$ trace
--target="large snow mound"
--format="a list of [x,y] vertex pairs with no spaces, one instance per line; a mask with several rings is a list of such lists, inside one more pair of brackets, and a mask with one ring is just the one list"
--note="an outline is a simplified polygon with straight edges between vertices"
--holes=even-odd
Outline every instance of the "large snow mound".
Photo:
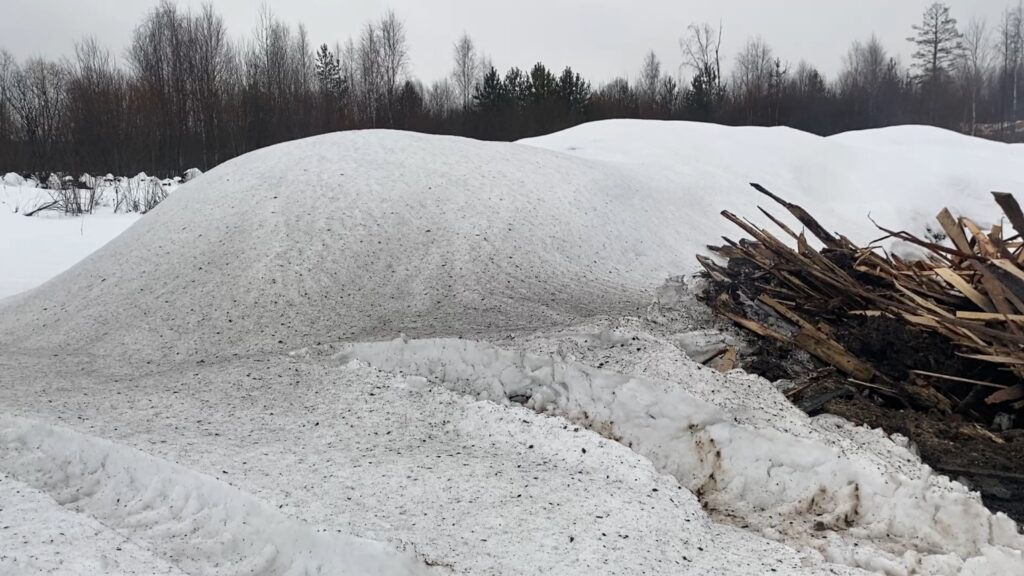
[[333,339],[394,335],[398,330],[421,335],[482,333],[565,324],[590,314],[636,312],[648,303],[650,286],[688,266],[693,252],[683,249],[694,237],[685,225],[690,209],[670,187],[651,187],[617,168],[516,144],[489,144],[463,139],[381,131],[332,134],[267,148],[227,162],[180,189],[128,231],[66,273],[35,290],[13,298],[0,319],[0,343],[5,346],[148,355],[227,355]]
[[[934,129],[910,127],[822,138],[788,129],[737,128],[677,122],[612,121],[589,124],[517,145],[387,131],[347,132],[316,137],[259,150],[226,163],[184,187],[123,235],[54,281],[12,300],[0,321],[0,345],[164,357],[238,354],[322,341],[390,336],[402,331],[416,336],[477,335],[562,325],[596,314],[634,313],[649,303],[652,289],[666,277],[695,269],[694,254],[732,228],[717,214],[723,207],[750,216],[754,202],[766,202],[746,185],[756,180],[817,214],[825,225],[866,241],[878,234],[866,217],[869,210],[879,222],[920,231],[943,204],[985,222],[996,215],[988,190],[1024,190],[1024,147],[990,143]],[[62,330],[37,330],[60,321]]]
[[[1002,216],[991,197],[990,191],[1024,192],[1024,145],[992,142],[933,127],[903,126],[845,133],[825,138],[788,128],[732,127],[700,123],[617,120],[585,124],[559,133],[521,141],[526,144],[606,162],[631,170],[639,177],[676,188],[680,199],[690,204],[691,216],[685,223],[705,242],[714,242],[720,232],[735,237],[739,231],[717,215],[723,208],[765,223],[754,207],[756,203],[782,216],[786,211],[746,187],[749,182],[758,182],[789,201],[807,208],[826,228],[843,233],[855,241],[866,242],[882,236],[867,216],[888,228],[924,233],[942,206],[987,224]],[[703,245],[690,244],[689,248],[702,251]]]

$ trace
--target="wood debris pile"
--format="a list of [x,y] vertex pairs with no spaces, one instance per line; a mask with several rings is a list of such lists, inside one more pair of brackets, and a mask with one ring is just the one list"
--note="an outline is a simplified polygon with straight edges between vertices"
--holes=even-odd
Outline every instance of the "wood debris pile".
[[[997,225],[986,231],[966,217],[957,218],[945,208],[937,216],[949,245],[921,239],[907,232],[880,229],[887,235],[864,248],[844,237],[827,231],[804,209],[782,199],[755,183],[751,186],[787,209],[822,246],[814,248],[803,230],[798,233],[764,209],[759,208],[788,238],[783,240],[750,221],[724,210],[722,214],[750,237],[736,242],[725,237],[725,245],[708,247],[728,262],[723,266],[704,256],[697,257],[709,276],[708,305],[752,333],[804,351],[840,371],[851,384],[903,407],[959,414],[990,425],[997,418],[1014,420],[1024,407],[1024,212],[1011,194],[992,193],[1012,231]],[[895,238],[924,249],[922,260],[904,260],[877,247],[877,241]]]

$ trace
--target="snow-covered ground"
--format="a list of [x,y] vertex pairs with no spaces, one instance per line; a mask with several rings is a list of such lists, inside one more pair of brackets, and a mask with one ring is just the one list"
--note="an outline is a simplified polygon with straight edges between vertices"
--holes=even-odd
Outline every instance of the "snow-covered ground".
[[[84,217],[68,215],[54,210],[43,210],[30,217],[24,216],[52,202],[51,192],[41,187],[33,180],[27,180],[14,173],[7,173],[0,181],[0,268],[0,299],[37,286],[70,267],[123,232],[139,218],[139,213],[122,210],[115,212],[115,185],[131,183],[136,187],[149,178],[143,173],[129,179],[108,177],[106,181],[87,176],[90,185],[96,185],[98,201],[93,211]],[[168,192],[173,191],[179,183],[174,180],[166,180],[163,185]],[[80,192],[84,198],[88,193],[84,190]]]
[[[732,227],[717,215],[724,208],[751,217],[765,201],[746,185],[753,180],[812,211],[827,226],[864,241],[879,235],[866,219],[919,232],[943,204],[985,222],[997,213],[988,190],[1024,191],[1024,147],[994,144],[928,128],[906,127],[820,138],[785,129],[728,128],[699,124],[620,121],[596,123],[515,145],[383,131],[332,134],[267,148],[226,163],[180,189],[110,243],[51,281],[0,303],[0,520],[17,531],[0,535],[0,573],[148,573],[761,574],[1024,574],[1024,539],[1009,518],[987,512],[976,495],[923,466],[905,441],[829,417],[809,418],[784,400],[769,382],[740,373],[718,374],[685,357],[710,321],[693,299],[689,281],[665,280],[695,270],[694,254]],[[54,538],[54,525],[74,526]]]

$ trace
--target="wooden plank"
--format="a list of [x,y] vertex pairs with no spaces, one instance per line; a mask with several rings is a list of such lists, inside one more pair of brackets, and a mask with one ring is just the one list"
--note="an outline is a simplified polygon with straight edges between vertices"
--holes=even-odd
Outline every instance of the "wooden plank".
[[1013,195],[1005,192],[997,192],[993,191],[992,194],[996,202],[1000,207],[1007,218],[1018,235],[1024,235],[1024,213]]
[[960,252],[968,253],[972,253],[973,251],[960,225],[947,208],[943,208],[936,217],[941,226],[949,238]]
[[701,255],[697,255],[698,262],[701,264],[714,281],[722,283],[732,283],[731,279],[727,276],[727,271],[709,259]]
[[985,403],[990,405],[999,403],[1015,401],[1024,398],[1024,384],[1017,384],[1017,385],[998,391],[990,395],[985,398]]
[[784,207],[814,235],[820,241],[826,246],[830,248],[840,248],[840,241],[823,227],[808,213],[801,207],[795,204],[790,203],[777,196],[766,189],[758,183],[749,183],[754,189],[772,199]]
[[995,312],[995,308],[990,299],[978,291],[952,269],[945,267],[933,269],[937,275],[958,290],[976,305],[987,312]]
[[1009,273],[1024,283],[1024,270],[1022,270],[1013,262],[1007,259],[994,259],[990,261],[992,264]]
[[738,348],[734,346],[730,346],[720,358],[715,367],[719,372],[727,372],[734,369],[736,366],[738,358]]
[[771,338],[780,342],[786,343],[790,343],[789,338],[782,334],[762,324],[725,310],[719,309],[718,312],[731,320],[740,326],[760,336]]
[[983,321],[1003,321],[1024,322],[1024,314],[1006,314],[987,312],[957,311],[955,316],[960,319]]
[[918,370],[910,370],[909,372],[918,375],[927,377],[959,382],[999,389],[1009,388],[1004,385],[949,375],[940,374],[936,373]]
[[766,216],[778,227],[781,229],[788,235],[794,239],[798,239],[798,235],[791,229],[787,225],[776,218],[762,207],[758,206],[758,210],[762,212]]
[[838,344],[824,336],[816,329],[811,330],[801,329],[793,339],[793,343],[824,362],[833,366],[850,376],[861,381],[871,381],[875,375],[875,370],[851,354]]
[[1009,356],[1001,355],[971,354],[961,353],[957,353],[957,355],[963,357],[985,362],[1012,365],[1024,365],[1024,358],[1018,358]]
[[997,249],[988,236],[973,221],[966,217],[962,217],[961,222],[971,233],[977,244],[978,252],[983,256],[990,258],[998,258],[1000,255]]

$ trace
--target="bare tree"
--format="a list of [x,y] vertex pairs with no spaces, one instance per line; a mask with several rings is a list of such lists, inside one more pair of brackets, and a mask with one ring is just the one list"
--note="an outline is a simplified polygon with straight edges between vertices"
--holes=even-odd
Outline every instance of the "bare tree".
[[661,63],[652,49],[645,57],[642,65],[637,88],[638,92],[641,114],[651,114],[653,110],[658,93],[660,78],[661,80]]
[[843,60],[843,65],[836,85],[840,96],[847,105],[846,112],[853,127],[877,127],[893,121],[902,86],[904,71],[898,60],[889,55],[875,35],[866,42],[855,41]]
[[473,41],[466,33],[454,45],[454,68],[452,74],[456,89],[464,110],[469,108],[473,101],[473,94],[481,74],[481,61]]
[[13,75],[9,103],[15,119],[20,127],[29,152],[28,167],[33,170],[43,170],[45,163],[61,156],[59,148],[63,137],[61,124],[66,111],[67,95],[67,74],[66,69],[55,63],[36,58],[30,60]]
[[408,66],[408,48],[405,33],[404,24],[399,20],[394,11],[388,11],[380,23],[380,48],[382,88],[385,98],[387,120],[389,126],[395,126],[395,116],[398,98]]
[[228,89],[227,85],[234,62],[233,48],[228,40],[226,29],[222,17],[215,13],[211,4],[204,4],[200,14],[187,20],[187,32],[189,45],[187,66],[189,81],[190,110],[193,116],[193,123],[199,135],[203,169],[220,162],[219,145],[223,130],[219,113],[222,109]]
[[722,27],[721,22],[717,30],[706,23],[701,25],[690,24],[687,36],[679,41],[683,56],[683,65],[689,68],[693,74],[690,90],[687,94],[687,106],[697,119],[712,120],[725,96],[725,88],[722,75],[720,51],[722,35]]
[[963,47],[957,67],[958,77],[963,91],[966,95],[969,107],[969,117],[970,133],[975,136],[977,128],[977,113],[978,103],[985,85],[987,72],[990,61],[990,47],[989,36],[985,21],[978,19],[971,19],[963,35]]
[[752,122],[762,119],[760,107],[767,104],[773,87],[773,80],[777,65],[777,61],[772,50],[761,37],[755,37],[748,40],[741,52],[738,54],[732,82],[734,96],[735,96],[746,114],[746,121]]
[[12,55],[5,50],[0,49],[0,163],[13,166],[14,160],[13,142],[15,138],[14,129],[15,128],[10,105],[10,100],[13,81],[17,65]]
[[370,127],[376,127],[380,115],[379,110],[379,105],[382,99],[383,76],[382,63],[382,49],[379,31],[374,24],[368,23],[364,28],[356,52],[357,83],[363,119]]
[[426,106],[428,111],[434,116],[441,119],[447,119],[456,106],[456,95],[451,83],[447,78],[434,82],[427,91],[426,96]]
[[1018,92],[1021,76],[1021,70],[1024,65],[1024,3],[1020,3],[1014,8],[1009,8],[1004,11],[999,28],[999,39],[996,48],[1001,60],[1001,66],[999,87],[1000,115],[1000,130],[1005,131],[1007,119],[1014,132],[1018,114]]

